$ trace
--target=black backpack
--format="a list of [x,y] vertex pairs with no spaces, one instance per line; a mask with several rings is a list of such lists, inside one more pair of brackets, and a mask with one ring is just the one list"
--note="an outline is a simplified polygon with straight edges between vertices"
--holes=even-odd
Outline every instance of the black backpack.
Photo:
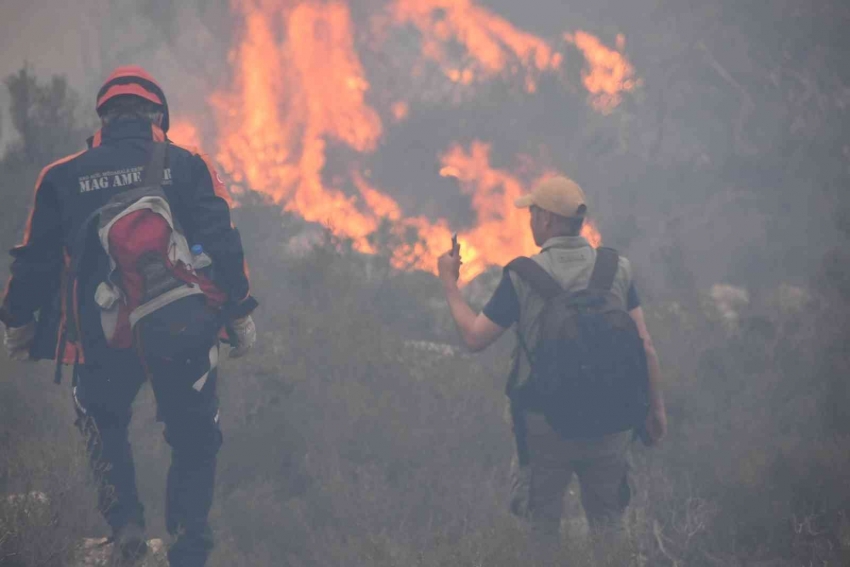
[[643,341],[634,322],[620,301],[611,291],[619,260],[618,252],[610,248],[599,248],[588,288],[572,293],[565,292],[554,278],[530,258],[520,257],[509,263],[505,268],[516,273],[547,301],[539,319],[539,340],[531,352],[518,328],[519,343],[531,365],[531,375],[526,383],[515,390],[516,368],[509,383],[512,401],[523,408],[543,413],[550,425],[564,438],[591,438],[642,427],[649,408],[647,364]]

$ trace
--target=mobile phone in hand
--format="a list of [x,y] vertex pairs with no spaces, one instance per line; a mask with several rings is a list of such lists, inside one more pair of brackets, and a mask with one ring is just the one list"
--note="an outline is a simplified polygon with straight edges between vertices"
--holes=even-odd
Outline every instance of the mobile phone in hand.
[[451,244],[452,244],[451,249],[451,255],[454,256],[457,248],[457,239],[458,235],[456,231],[452,233]]

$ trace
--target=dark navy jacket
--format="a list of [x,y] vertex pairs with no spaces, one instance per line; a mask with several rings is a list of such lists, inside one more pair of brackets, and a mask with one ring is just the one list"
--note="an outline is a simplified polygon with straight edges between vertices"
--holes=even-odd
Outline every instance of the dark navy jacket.
[[[20,326],[29,322],[39,311],[39,340],[55,341],[54,331],[58,332],[58,319],[64,320],[60,290],[69,260],[74,254],[75,240],[87,218],[118,192],[141,184],[154,142],[166,141],[162,130],[143,120],[118,120],[106,126],[89,141],[89,149],[58,161],[43,169],[36,184],[35,203],[26,229],[24,243],[12,250],[12,273],[0,311],[0,320],[8,326]],[[229,198],[227,191],[208,158],[194,151],[169,143],[166,160],[163,187],[173,211],[190,245],[201,244],[214,263],[214,279],[219,288],[227,295],[226,316],[232,319],[247,315],[258,305],[251,295],[239,232],[231,224]],[[61,358],[68,360],[68,351]],[[47,357],[42,348],[41,357]]]

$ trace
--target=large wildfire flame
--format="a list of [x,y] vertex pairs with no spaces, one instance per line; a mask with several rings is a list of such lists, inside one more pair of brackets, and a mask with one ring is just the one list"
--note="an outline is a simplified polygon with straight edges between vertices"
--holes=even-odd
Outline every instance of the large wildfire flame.
[[[325,180],[327,142],[339,143],[362,155],[376,151],[387,126],[405,120],[411,111],[409,100],[399,100],[380,113],[365,100],[370,84],[355,48],[355,28],[349,6],[342,1],[296,0],[232,0],[232,9],[243,25],[230,59],[234,78],[232,86],[210,97],[219,135],[213,153],[237,193],[248,189],[262,193],[287,210],[296,212],[307,220],[326,224],[339,235],[351,239],[356,250],[366,253],[377,252],[374,234],[389,227],[392,259],[396,268],[435,270],[436,256],[448,248],[452,231],[445,220],[407,215],[390,195],[375,186],[355,162],[330,181]],[[559,73],[564,55],[543,39],[515,28],[510,22],[469,0],[394,0],[373,22],[372,31],[377,37],[388,26],[412,26],[421,36],[421,65],[436,65],[449,81],[468,86],[495,79],[520,80],[526,92],[533,93],[541,73]],[[461,277],[467,281],[492,265],[500,265],[517,256],[532,254],[536,249],[529,230],[527,212],[515,208],[512,202],[528,188],[516,174],[491,166],[489,143],[477,140],[467,147],[456,144],[442,152],[440,176],[456,179],[460,190],[470,197],[476,223],[459,234],[465,267]],[[582,77],[594,109],[609,113],[637,84],[632,67],[622,53],[622,39],[618,37],[618,49],[610,49],[590,33],[577,31],[562,38],[583,53],[586,63]],[[178,142],[197,144],[199,135],[191,123],[177,121],[170,135]],[[602,241],[592,222],[583,231],[595,246]]]
[[595,109],[603,113],[610,113],[622,101],[622,93],[634,90],[640,81],[634,77],[634,70],[630,63],[622,55],[625,45],[625,37],[621,34],[617,36],[617,51],[605,47],[597,37],[582,31],[578,31],[573,34],[565,34],[564,39],[581,50],[589,64],[582,72],[583,83],[589,92],[591,103]]
[[[557,70],[561,63],[562,55],[554,51],[544,40],[516,29],[511,23],[486,9],[476,5],[470,0],[398,0],[390,7],[391,23],[396,24],[412,24],[422,35],[422,52],[425,58],[437,62],[447,77],[453,81],[467,85],[509,72],[517,73],[521,68],[525,75],[525,88],[530,92],[536,91],[535,76],[542,72]],[[453,42],[461,44],[468,55],[458,59],[450,56],[449,47]]]

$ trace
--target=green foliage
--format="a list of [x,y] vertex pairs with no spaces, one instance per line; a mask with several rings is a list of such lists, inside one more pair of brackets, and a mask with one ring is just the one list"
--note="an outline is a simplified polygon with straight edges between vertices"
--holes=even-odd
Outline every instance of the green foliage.
[[62,157],[85,147],[85,140],[90,132],[79,118],[80,112],[78,97],[68,86],[65,77],[55,76],[46,83],[39,81],[30,69],[24,67],[16,73],[5,78],[4,84],[10,95],[11,103],[10,112],[17,139],[7,147],[5,155],[0,158],[0,172],[3,176],[0,191],[3,201],[3,221],[0,225],[0,238],[4,250],[19,240],[32,202],[32,190],[40,168]]
[[27,68],[22,68],[19,72],[6,78],[4,82],[11,97],[10,107],[12,123],[20,138],[8,150],[4,159],[7,167],[14,167],[16,163],[22,165],[45,165],[67,154],[84,147],[85,138],[89,133],[80,126],[79,113],[79,102],[76,94],[69,89],[66,78],[59,76],[55,76],[45,84],[40,83],[34,74]]
[[33,566],[58,567],[67,566],[80,541],[102,527],[93,507],[95,493],[89,484],[84,443],[73,427],[74,417],[73,407],[67,391],[44,387],[50,383],[49,369],[9,362],[4,356],[0,360],[0,476],[0,564],[4,567],[28,567]]

